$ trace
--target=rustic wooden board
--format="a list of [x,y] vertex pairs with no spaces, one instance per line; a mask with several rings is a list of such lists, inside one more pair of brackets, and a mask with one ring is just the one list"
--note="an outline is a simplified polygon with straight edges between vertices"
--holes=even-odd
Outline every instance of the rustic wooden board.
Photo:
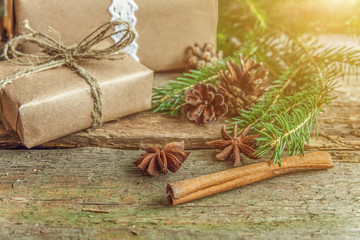
[[[148,112],[139,113],[107,124],[93,132],[81,131],[41,146],[48,148],[61,148],[86,147],[70,149],[0,150],[0,239],[270,239],[360,239],[360,81],[352,81],[350,85],[344,84],[339,90],[339,97],[327,111],[320,115],[319,123],[320,133],[318,138],[313,136],[307,150],[329,150],[335,162],[335,168],[325,171],[300,173],[279,177],[175,207],[166,206],[165,189],[166,183],[198,176],[231,168],[231,162],[217,162],[215,158],[216,150],[195,150],[179,172],[154,178],[142,175],[132,164],[144,151],[123,149],[135,149],[164,144],[171,141],[185,140],[187,149],[206,148],[205,142],[219,137],[219,131],[225,120],[210,126],[199,127],[183,119],[173,118]],[[13,148],[19,146],[19,141],[9,132],[0,127],[0,147]],[[177,75],[165,73],[156,75],[155,85],[158,85]],[[252,164],[252,160],[244,159],[244,164]]]
[[[195,238],[218,239],[287,239],[308,239],[312,238],[327,239],[360,239],[360,158],[359,151],[331,151],[336,166],[331,170],[292,174],[264,181],[204,199],[174,207],[166,206],[165,189],[166,183],[227,169],[231,167],[231,162],[217,162],[214,157],[216,150],[195,150],[179,172],[154,178],[142,175],[132,163],[143,151],[127,150],[88,148],[74,149],[42,150],[1,150],[0,173],[0,239],[165,239],[191,239]],[[254,161],[246,159],[243,164],[250,164]],[[102,211],[106,213],[96,213],[92,210]]]
[[[56,140],[40,146],[40,148],[62,148],[85,147],[100,147],[126,149],[140,149],[155,145],[160,146],[172,141],[176,141],[185,140],[187,149],[201,149],[209,147],[204,143],[219,137],[221,128],[226,120],[232,120],[224,118],[215,124],[203,126],[198,126],[191,122],[187,121],[184,117],[180,118],[171,117],[160,114],[154,114],[149,111],[143,112],[108,123],[92,132],[82,131]],[[332,149],[336,148],[347,149],[360,149],[360,122],[359,118],[360,114],[360,97],[358,94],[360,91],[360,81],[355,80],[349,85],[345,83],[343,87],[339,88],[339,97],[332,105],[332,109],[327,108],[326,112],[320,115],[319,122],[320,136],[316,139],[314,136],[308,149]],[[0,146],[4,148],[12,148],[22,146],[15,135],[0,126]],[[174,79],[178,74],[170,73],[164,73],[160,74],[156,74],[155,86],[160,85],[170,79]]]

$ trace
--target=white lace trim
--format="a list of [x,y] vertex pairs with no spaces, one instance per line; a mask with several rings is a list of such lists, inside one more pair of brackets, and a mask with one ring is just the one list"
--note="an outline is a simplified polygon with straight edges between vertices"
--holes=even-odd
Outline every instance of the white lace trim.
[[[112,0],[112,3],[108,10],[112,16],[111,21],[118,20],[123,20],[129,22],[133,28],[135,32],[136,36],[133,42],[127,47],[124,50],[131,56],[136,60],[139,61],[137,54],[138,49],[138,45],[136,41],[138,36],[138,35],[135,28],[137,20],[135,15],[135,11],[138,10],[138,7],[134,0]],[[115,42],[117,42],[122,38],[121,34],[111,36]],[[114,28],[116,32],[117,31],[121,30],[119,26],[118,26]]]

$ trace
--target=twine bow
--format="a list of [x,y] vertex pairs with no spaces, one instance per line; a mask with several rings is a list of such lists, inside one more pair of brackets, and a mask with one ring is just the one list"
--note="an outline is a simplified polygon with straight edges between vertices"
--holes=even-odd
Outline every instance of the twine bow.
[[[85,79],[87,83],[91,88],[91,94],[94,100],[94,108],[92,112],[93,128],[101,125],[103,116],[102,111],[101,89],[98,81],[93,77],[83,68],[79,64],[80,61],[88,59],[103,60],[115,60],[122,59],[126,53],[123,49],[129,45],[135,39],[135,33],[131,28],[129,23],[124,21],[119,20],[106,23],[100,26],[74,47],[69,47],[64,45],[60,42],[43,33],[35,31],[30,27],[29,22],[25,19],[24,24],[29,33],[18,36],[9,41],[4,48],[4,55],[5,59],[18,65],[25,66],[25,68],[12,74],[4,78],[0,79],[0,93],[6,85],[17,79],[39,72],[63,66],[66,66],[72,69]],[[31,43],[36,45],[42,49],[41,54],[28,54],[17,50],[20,45],[25,43]],[[108,47],[100,49],[94,47],[114,34],[121,34],[121,39],[116,43]],[[114,32],[114,26],[122,26],[119,31]]]

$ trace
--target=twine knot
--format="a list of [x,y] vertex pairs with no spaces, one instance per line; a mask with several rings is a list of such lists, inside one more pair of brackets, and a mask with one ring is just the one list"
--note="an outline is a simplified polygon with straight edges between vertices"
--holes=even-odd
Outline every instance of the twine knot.
[[[33,74],[38,72],[55,68],[62,66],[66,66],[72,69],[80,75],[87,82],[91,89],[91,94],[94,100],[94,109],[92,113],[93,122],[92,124],[93,128],[101,125],[103,116],[102,111],[101,88],[100,90],[99,82],[77,63],[87,59],[102,60],[115,60],[122,59],[126,53],[123,49],[129,45],[135,39],[135,33],[131,28],[129,23],[124,21],[118,20],[103,24],[90,34],[74,47],[70,48],[58,41],[43,33],[33,30],[30,26],[29,22],[25,19],[24,24],[25,28],[28,32],[12,39],[4,46],[4,55],[5,59],[18,65],[27,67],[15,73],[0,80],[0,93],[6,85],[19,78]],[[18,47],[25,43],[30,43],[40,47],[41,52],[34,54],[29,54],[19,51]],[[121,40],[106,48],[98,48],[95,46],[117,34],[121,34]],[[120,26],[121,30],[114,32],[114,26]]]
[[76,61],[74,57],[74,49],[70,49],[70,50],[64,53],[65,59],[66,64],[69,65],[73,62]]

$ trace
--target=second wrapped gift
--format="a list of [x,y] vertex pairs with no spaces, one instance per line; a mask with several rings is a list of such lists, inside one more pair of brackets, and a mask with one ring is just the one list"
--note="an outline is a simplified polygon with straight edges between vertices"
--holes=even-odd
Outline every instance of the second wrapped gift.
[[[216,32],[218,17],[218,0],[96,0],[6,0],[15,2],[16,25],[18,32],[22,32],[22,21],[27,18],[37,30],[49,33],[49,26],[59,32],[65,44],[73,44],[79,42],[87,33],[87,26],[95,26],[100,22],[104,22],[121,19],[130,22],[137,32],[137,38],[127,51],[135,57],[137,56],[143,64],[153,70],[158,71],[177,69],[184,67],[183,58],[187,48],[197,42],[202,44],[206,42],[216,45]],[[108,43],[113,43],[111,38]],[[56,38],[56,32],[52,35]]]

